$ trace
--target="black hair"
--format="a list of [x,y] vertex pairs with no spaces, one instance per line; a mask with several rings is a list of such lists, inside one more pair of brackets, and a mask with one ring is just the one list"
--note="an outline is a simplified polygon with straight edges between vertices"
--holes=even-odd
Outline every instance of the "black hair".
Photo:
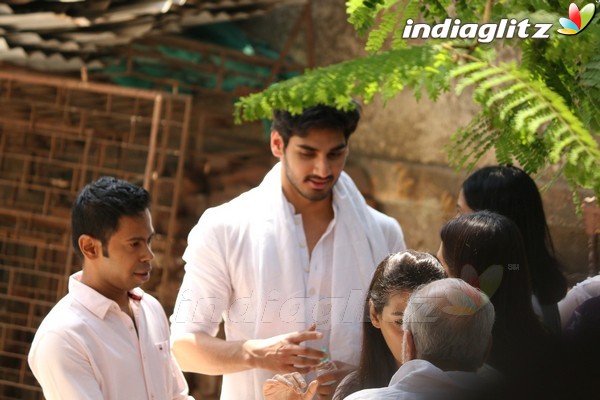
[[360,107],[357,103],[352,102],[354,108],[348,111],[339,110],[331,106],[319,105],[307,108],[300,115],[293,115],[289,112],[284,110],[275,110],[273,113],[273,120],[271,130],[276,131],[280,134],[284,142],[284,148],[288,144],[290,137],[296,135],[301,137],[305,137],[310,129],[328,129],[342,132],[347,143],[350,136],[356,129],[360,116]]
[[463,194],[468,206],[475,211],[482,210],[489,210],[505,216],[515,222],[523,237],[531,278],[532,290],[542,305],[555,304],[567,294],[567,281],[562,272],[564,268],[556,256],[544,213],[543,205],[540,194],[536,185],[529,175],[519,168],[512,166],[490,166],[479,169],[469,176],[463,184]]
[[150,195],[146,190],[129,182],[111,177],[105,176],[85,186],[75,200],[72,210],[72,245],[79,256],[84,257],[77,241],[81,235],[88,235],[101,241],[103,245],[103,256],[109,256],[106,252],[107,244],[111,236],[118,228],[119,221],[122,216],[136,216],[144,213],[150,206]]
[[359,390],[387,386],[391,378],[398,368],[394,357],[386,342],[380,329],[375,328],[370,321],[370,302],[372,302],[377,314],[381,314],[391,295],[398,290],[412,291],[423,285],[436,280],[445,278],[446,274],[442,266],[435,256],[426,253],[409,250],[401,252],[389,255],[378,265],[374,273],[364,305],[364,318],[361,355],[359,365],[354,375],[354,379],[345,383],[336,392],[335,399],[342,399]]
[[[449,221],[441,228],[442,255],[451,276],[463,279],[476,286],[465,267],[471,266],[480,278],[485,276],[487,281],[481,280],[481,289],[485,291],[494,306],[496,318],[493,328],[493,345],[488,363],[503,373],[509,373],[512,364],[519,363],[520,357],[524,359],[531,353],[536,340],[540,344],[547,334],[534,312],[531,303],[531,290],[529,269],[521,233],[515,223],[502,215],[488,211],[480,211],[469,214],[461,215]],[[482,275],[497,266],[501,267],[500,274]]]

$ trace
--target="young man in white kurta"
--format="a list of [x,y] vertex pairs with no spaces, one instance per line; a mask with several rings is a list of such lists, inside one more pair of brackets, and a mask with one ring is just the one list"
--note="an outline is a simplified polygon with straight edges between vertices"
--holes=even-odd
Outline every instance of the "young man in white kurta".
[[[326,124],[309,125],[300,137],[295,131],[285,139],[274,123],[271,140],[272,151],[281,161],[267,175],[260,186],[223,205],[206,211],[190,234],[185,254],[186,272],[171,321],[174,352],[183,369],[208,374],[224,374],[221,399],[253,399],[262,397],[262,383],[276,372],[309,372],[319,361],[325,348],[341,370],[330,377],[339,382],[350,366],[356,364],[359,353],[363,303],[372,274],[378,262],[390,253],[406,249],[401,229],[397,222],[368,206],[352,181],[342,170],[347,154],[347,138],[353,130]],[[226,342],[213,338],[222,318],[225,322]],[[318,107],[316,114],[342,113],[326,107]],[[320,394],[333,393],[333,387],[319,387]],[[314,323],[321,334],[306,330]],[[305,111],[303,122],[316,116]]]

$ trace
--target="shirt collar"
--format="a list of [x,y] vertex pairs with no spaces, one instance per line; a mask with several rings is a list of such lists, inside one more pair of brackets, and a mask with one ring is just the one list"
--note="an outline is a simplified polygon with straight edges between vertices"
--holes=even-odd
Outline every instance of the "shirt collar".
[[[104,296],[95,290],[81,282],[82,271],[79,271],[70,276],[69,281],[69,294],[73,296],[76,300],[91,312],[103,320],[111,307],[118,307],[116,302]],[[140,301],[144,293],[142,289],[138,288],[135,288],[128,292],[129,298],[135,301]]]
[[481,383],[481,377],[474,372],[460,371],[444,371],[437,367],[433,364],[425,360],[419,359],[413,359],[403,364],[393,376],[388,386],[400,385],[417,386],[425,382],[431,383],[431,389],[435,389],[435,387],[457,387],[470,388],[477,384]]

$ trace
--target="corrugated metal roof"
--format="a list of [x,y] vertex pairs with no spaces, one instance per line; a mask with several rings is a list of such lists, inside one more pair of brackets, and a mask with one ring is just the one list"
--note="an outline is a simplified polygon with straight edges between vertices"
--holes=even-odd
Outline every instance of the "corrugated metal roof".
[[111,52],[114,47],[125,45],[149,34],[172,34],[199,25],[252,18],[270,12],[274,7],[306,3],[306,0],[57,0],[50,1],[32,0],[9,0],[0,5],[0,60],[37,69],[57,71],[75,71],[84,66],[90,69],[102,67],[101,59]]

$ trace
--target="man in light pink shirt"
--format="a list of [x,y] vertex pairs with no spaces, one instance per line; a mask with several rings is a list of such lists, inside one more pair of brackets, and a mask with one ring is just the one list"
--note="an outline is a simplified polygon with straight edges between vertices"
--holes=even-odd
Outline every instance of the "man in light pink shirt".
[[69,292],[49,313],[40,326],[33,341],[28,360],[33,373],[41,385],[46,399],[104,399],[188,399],[188,387],[179,367],[171,353],[169,341],[169,325],[163,309],[158,301],[137,287],[149,279],[154,256],[150,245],[154,234],[149,207],[151,198],[146,190],[124,181],[109,177],[103,177],[85,187],[76,199],[72,212],[72,244],[83,261],[83,270],[72,275],[69,280]]

